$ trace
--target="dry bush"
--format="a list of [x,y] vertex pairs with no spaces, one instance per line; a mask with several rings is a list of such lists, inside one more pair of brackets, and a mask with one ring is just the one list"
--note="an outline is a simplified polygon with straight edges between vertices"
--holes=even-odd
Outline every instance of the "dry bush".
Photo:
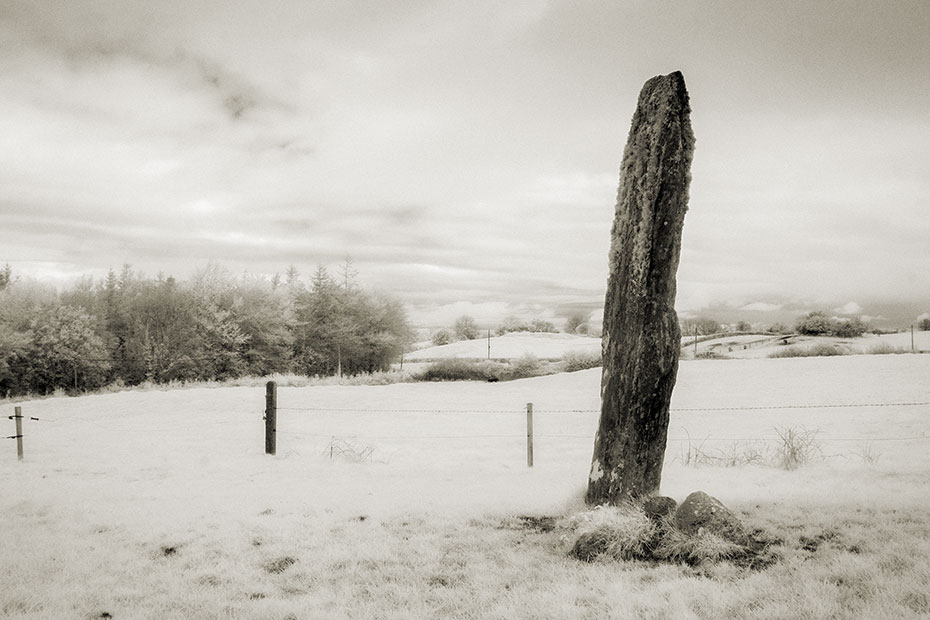
[[770,358],[789,358],[806,357],[837,356],[848,355],[849,351],[835,344],[820,342],[811,347],[791,346],[774,351],[767,356]]
[[875,355],[884,354],[903,354],[911,352],[907,349],[902,347],[896,347],[887,342],[881,342],[872,346],[867,350],[867,354]]
[[[689,436],[687,445],[683,450],[680,457],[681,464],[695,466],[706,465],[732,467],[755,464],[769,464],[789,470],[793,470],[822,456],[822,444],[817,438],[820,429],[813,429],[789,427],[782,428],[778,427],[775,431],[778,437],[773,448],[762,440],[754,441],[734,441],[720,448],[713,450],[705,448],[706,439],[699,444],[693,444]],[[869,449],[861,459],[878,459]]]
[[789,427],[779,427],[775,429],[779,439],[776,448],[776,455],[779,466],[787,470],[794,470],[800,466],[808,463],[822,455],[822,444],[816,439],[820,429],[813,429]]
[[413,377],[416,381],[454,381],[463,380],[496,381],[501,379],[504,369],[502,365],[492,362],[468,360],[453,358],[435,361],[424,370]]
[[562,359],[564,372],[574,372],[588,369],[598,367],[602,365],[602,357],[601,352],[569,351],[564,354]]
[[508,374],[508,378],[515,379],[532,377],[541,374],[542,370],[542,364],[538,357],[530,353],[526,353],[521,356],[511,361]]
[[681,455],[681,460],[684,465],[713,465],[727,467],[735,467],[745,465],[763,463],[766,459],[766,451],[764,443],[752,441],[746,442],[735,441],[713,451],[704,448],[704,443],[694,446],[689,439],[686,451]]
[[323,456],[328,456],[331,460],[338,459],[356,463],[362,463],[370,460],[375,450],[374,446],[360,444],[353,438],[336,438],[335,436],[322,452]]

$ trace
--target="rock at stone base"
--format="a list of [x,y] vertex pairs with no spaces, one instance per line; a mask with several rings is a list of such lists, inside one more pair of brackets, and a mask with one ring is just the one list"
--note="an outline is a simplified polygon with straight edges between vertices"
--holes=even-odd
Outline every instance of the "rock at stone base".
[[598,556],[607,552],[609,542],[608,537],[605,532],[595,531],[583,534],[577,539],[570,553],[571,556],[583,561],[592,562]]
[[660,522],[665,518],[673,515],[677,506],[677,502],[673,498],[665,496],[649,496],[643,503],[643,511],[650,520],[656,523]]
[[711,533],[736,544],[745,545],[748,539],[747,532],[738,518],[717,499],[701,491],[697,491],[689,495],[678,508],[674,517],[674,523],[683,532],[690,535],[696,535],[702,530]]

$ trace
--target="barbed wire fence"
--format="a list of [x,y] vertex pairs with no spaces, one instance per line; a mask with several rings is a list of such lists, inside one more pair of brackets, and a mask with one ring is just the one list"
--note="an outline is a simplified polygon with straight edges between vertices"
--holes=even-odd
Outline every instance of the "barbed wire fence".
[[[591,408],[541,408],[529,403],[522,407],[492,409],[488,408],[386,407],[278,406],[276,385],[273,381],[266,384],[266,405],[263,417],[265,429],[265,454],[276,454],[278,434],[299,442],[309,439],[325,441],[324,452],[331,458],[365,461],[372,455],[371,445],[357,442],[400,441],[469,441],[526,439],[527,467],[534,466],[534,443],[536,439],[559,440],[593,440],[593,433],[549,432],[534,428],[534,418],[545,420],[555,415],[599,415],[599,410]],[[278,429],[278,411],[290,414],[333,414],[351,416],[360,414],[415,415],[453,415],[457,417],[470,415],[525,416],[525,431],[501,432],[427,432],[416,434],[400,432],[384,433],[353,433]],[[92,425],[115,433],[137,433],[151,435],[173,431],[191,431],[237,423],[233,418],[208,421],[192,421],[188,424],[165,423],[160,425],[124,424],[121,429],[98,421],[67,417],[32,416],[24,415],[21,406],[15,406],[13,415],[6,416],[15,422],[15,434],[0,436],[16,442],[18,460],[24,459],[24,421],[55,425],[76,423]],[[767,411],[857,409],[930,407],[930,401],[762,405],[704,407],[672,407],[672,413],[737,413]],[[930,440],[930,430],[919,435],[907,434],[860,437],[819,435],[821,441],[850,442],[897,442]],[[705,438],[704,441],[748,442],[765,441],[763,437],[741,437]],[[692,443],[692,437],[669,437],[668,443]]]
[[[395,415],[428,414],[450,414],[461,415],[478,414],[526,416],[527,466],[532,468],[534,461],[534,442],[535,438],[593,440],[593,434],[547,433],[534,432],[533,421],[534,414],[542,415],[563,414],[596,415],[601,412],[596,409],[547,409],[534,408],[534,403],[527,403],[525,408],[497,409],[383,408],[364,407],[294,406],[276,407],[276,411],[317,414],[366,414],[371,413]],[[367,441],[402,440],[406,441],[511,439],[520,439],[525,435],[514,433],[491,433],[421,434],[415,435],[399,433],[389,434],[359,434],[343,437],[334,434],[285,431],[285,435],[294,438],[331,439],[327,449],[331,458],[345,456],[352,460],[363,460],[372,454],[371,445],[365,445],[359,450],[354,442],[360,439]],[[740,412],[763,411],[925,407],[930,408],[930,401],[910,401],[906,402],[885,402],[730,406],[720,407],[672,407],[671,412],[688,413]],[[871,437],[845,437],[819,436],[822,441],[894,442],[930,440],[930,434]],[[717,441],[739,442],[764,441],[762,437],[728,437]],[[692,438],[688,437],[668,438],[669,443],[692,443]],[[272,433],[276,437],[278,432],[276,424],[266,428],[266,433]],[[268,389],[275,389],[270,381]],[[269,440],[266,434],[266,446]]]

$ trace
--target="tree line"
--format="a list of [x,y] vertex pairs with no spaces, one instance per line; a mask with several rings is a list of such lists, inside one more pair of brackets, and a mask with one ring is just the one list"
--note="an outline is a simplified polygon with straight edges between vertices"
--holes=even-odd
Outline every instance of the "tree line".
[[103,280],[84,279],[62,293],[40,283],[13,278],[8,265],[0,270],[0,396],[47,394],[58,389],[83,392],[111,384],[136,385],[145,382],[216,380],[284,373],[326,376],[387,370],[412,339],[403,304],[389,296],[360,289],[356,282],[349,262],[337,280],[321,265],[306,284],[293,266],[284,277],[230,276],[213,264],[183,283],[170,276],[145,277],[126,265],[119,274],[111,270]]
[[[432,333],[430,340],[434,345],[439,346],[462,340],[473,340],[481,337],[486,331],[479,328],[474,318],[468,314],[458,317],[451,329],[442,328]],[[503,321],[493,332],[499,336],[516,332],[543,333],[558,333],[559,329],[551,322],[540,318],[535,318],[529,321],[525,321],[515,316],[507,316]],[[565,334],[592,335],[593,331],[588,324],[589,313],[578,312],[569,315],[562,330]]]

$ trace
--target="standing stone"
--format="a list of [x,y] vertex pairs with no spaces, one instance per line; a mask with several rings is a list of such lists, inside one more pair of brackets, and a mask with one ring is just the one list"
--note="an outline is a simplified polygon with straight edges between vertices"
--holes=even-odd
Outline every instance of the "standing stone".
[[623,157],[609,260],[610,271],[604,313],[603,339],[602,406],[586,497],[588,504],[619,503],[658,492],[666,445],[670,400],[676,378],[680,347],[680,329],[674,306],[682,230],[687,206],[694,138],[690,123],[689,99],[681,72],[647,80],[640,94]]

